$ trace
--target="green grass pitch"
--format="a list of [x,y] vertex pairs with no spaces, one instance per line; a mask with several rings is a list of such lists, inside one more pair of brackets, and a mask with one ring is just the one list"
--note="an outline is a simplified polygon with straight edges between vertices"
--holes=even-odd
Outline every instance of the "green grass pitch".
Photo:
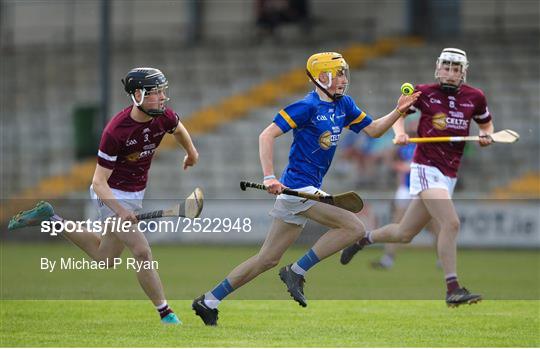
[[[339,265],[336,255],[323,261],[309,273],[305,290],[309,306],[303,309],[291,300],[277,276],[277,269],[271,270],[231,295],[220,307],[219,328],[206,328],[190,309],[191,299],[208,290],[221,280],[231,268],[257,251],[257,247],[209,246],[154,246],[153,250],[170,304],[185,324],[177,327],[162,327],[153,308],[140,289],[132,271],[122,269],[102,271],[57,271],[50,273],[39,269],[40,258],[83,257],[82,253],[68,243],[50,244],[16,244],[3,242],[0,251],[1,267],[0,346],[64,346],[163,347],[167,346],[228,347],[305,347],[461,347],[540,346],[540,277],[540,253],[536,251],[498,251],[460,250],[459,255],[460,278],[465,286],[484,294],[486,300],[478,304],[449,310],[443,301],[444,289],[441,271],[435,267],[434,251],[427,249],[405,249],[399,252],[396,267],[390,271],[373,271],[366,265],[381,252],[374,248],[363,251],[346,267]],[[306,247],[295,247],[286,253],[281,264],[292,262],[306,251]]]

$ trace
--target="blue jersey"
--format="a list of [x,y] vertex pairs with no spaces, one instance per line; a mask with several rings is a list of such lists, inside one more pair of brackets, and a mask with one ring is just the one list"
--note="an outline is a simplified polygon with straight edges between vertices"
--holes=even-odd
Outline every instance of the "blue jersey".
[[372,118],[359,108],[350,96],[345,96],[334,102],[321,101],[316,92],[312,91],[302,99],[281,110],[275,117],[273,121],[284,133],[293,129],[293,141],[289,156],[289,163],[284,170],[280,180],[285,186],[294,189],[310,186],[321,188],[323,178],[329,168],[334,155],[339,138],[344,128],[348,128],[357,133],[367,126],[372,123]]
[[[402,146],[398,148],[398,156],[400,160],[407,162],[411,162],[413,158],[415,149],[416,149],[416,144],[412,143],[409,143],[409,144]],[[401,182],[401,183],[407,187],[408,189],[410,186],[410,171],[402,175]]]

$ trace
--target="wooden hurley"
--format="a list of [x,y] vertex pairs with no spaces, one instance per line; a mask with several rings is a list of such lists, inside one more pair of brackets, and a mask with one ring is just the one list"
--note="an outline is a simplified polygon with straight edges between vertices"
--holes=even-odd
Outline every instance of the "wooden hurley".
[[[339,207],[354,213],[360,212],[363,208],[363,202],[360,196],[356,193],[352,191],[347,192],[334,195],[320,195],[301,192],[287,188],[282,191],[283,194],[300,197],[307,199],[316,201]],[[248,188],[252,188],[266,191],[267,187],[262,184],[244,181],[240,181],[240,188],[244,191]]]
[[514,143],[520,138],[519,134],[513,130],[505,129],[506,130],[499,131],[490,135],[480,136],[453,136],[431,137],[409,138],[409,143],[423,143],[446,142],[456,142],[475,141],[479,141],[481,137],[487,137],[491,138],[493,142],[498,143],[508,143],[506,144]]
[[166,217],[178,217],[195,218],[199,216],[203,208],[204,196],[202,191],[200,188],[196,188],[186,199],[168,209],[164,210],[158,210],[140,214],[136,216],[138,220],[143,220],[159,218]]

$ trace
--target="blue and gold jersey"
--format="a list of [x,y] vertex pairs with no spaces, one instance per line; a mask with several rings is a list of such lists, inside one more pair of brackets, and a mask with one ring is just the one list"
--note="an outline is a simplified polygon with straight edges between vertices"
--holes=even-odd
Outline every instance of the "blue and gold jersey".
[[301,100],[290,105],[280,111],[272,121],[285,133],[293,128],[293,141],[289,156],[289,163],[284,170],[280,180],[285,186],[294,189],[310,186],[321,188],[322,180],[329,168],[334,155],[341,133],[345,127],[357,133],[367,126],[372,123],[372,118],[360,109],[357,106],[351,97],[345,96],[335,102],[322,102],[316,92],[312,91]]

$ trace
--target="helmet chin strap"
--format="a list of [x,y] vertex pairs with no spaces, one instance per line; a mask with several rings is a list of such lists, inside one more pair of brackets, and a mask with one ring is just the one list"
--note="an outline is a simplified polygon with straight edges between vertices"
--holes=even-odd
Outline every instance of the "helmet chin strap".
[[458,86],[457,86],[450,84],[445,84],[441,83],[440,86],[442,91],[449,93],[454,93],[458,90]]
[[454,93],[458,91],[462,83],[460,81],[459,85],[456,86],[456,85],[440,82],[439,82],[441,90],[447,93]]
[[147,110],[143,109],[142,106],[137,106],[137,108],[149,116],[153,118],[161,116],[164,114],[164,110],[155,109],[151,109]]
[[140,90],[142,91],[141,100],[137,101],[133,93],[130,95],[132,100],[137,108],[144,113],[153,118],[164,115],[164,110],[157,109],[153,109],[145,110],[142,106],[145,97],[146,91],[145,89]]
[[[332,94],[326,90],[326,88],[322,86],[320,82],[312,76],[310,72],[307,69],[307,74],[310,80],[322,91],[333,101],[337,101],[338,100],[344,96],[343,94],[337,94],[339,93]],[[330,81],[329,85],[331,85],[331,79],[330,77]]]

